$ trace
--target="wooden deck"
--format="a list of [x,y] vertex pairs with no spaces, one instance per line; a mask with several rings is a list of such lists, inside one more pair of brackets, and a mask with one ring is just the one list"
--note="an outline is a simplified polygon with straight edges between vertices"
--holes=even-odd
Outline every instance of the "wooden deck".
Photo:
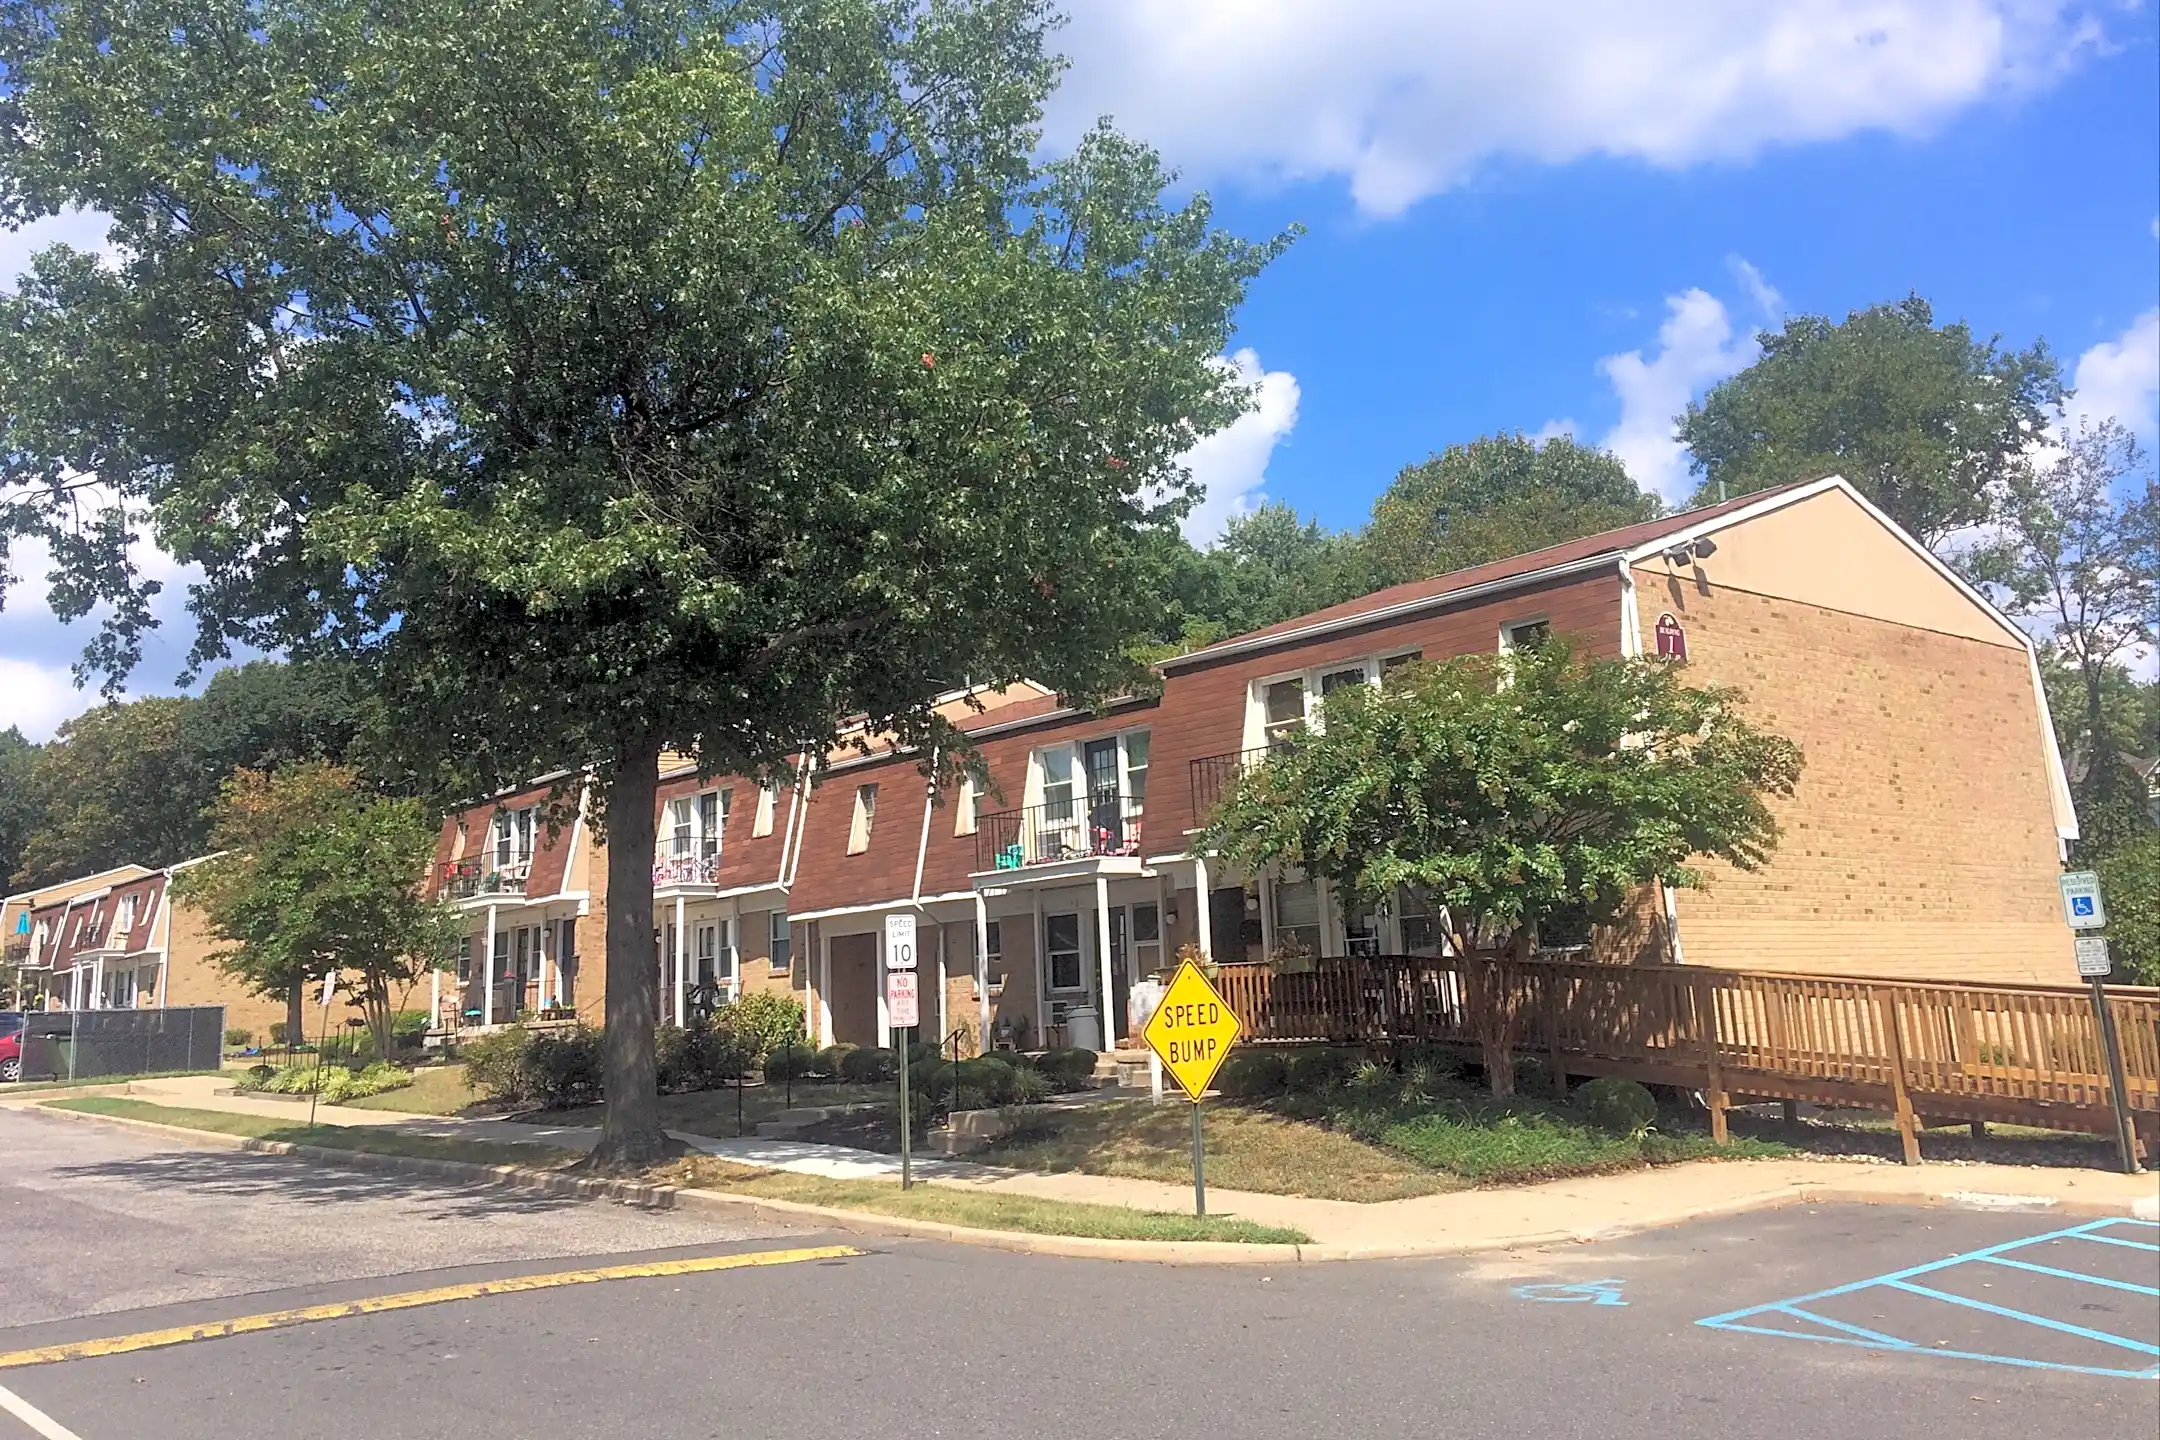
[[[1217,983],[1253,1042],[1384,1045],[1418,1041],[1546,1060],[1558,1084],[1568,1075],[1616,1075],[1701,1090],[1710,1107],[1713,1135],[1724,1140],[1726,1107],[1740,1096],[1876,1107],[1896,1116],[1909,1161],[1916,1160],[1919,1119],[1992,1121],[2113,1135],[2114,1123],[2099,1027],[2088,992],[2072,987],[2000,987],[1666,966],[1649,967],[1481,957],[1383,957],[1322,960],[1312,972],[1279,975],[1268,965],[1223,965]],[[2160,988],[2108,987],[2107,998],[2121,1040],[2129,1105],[2144,1150],[2160,1145]]]

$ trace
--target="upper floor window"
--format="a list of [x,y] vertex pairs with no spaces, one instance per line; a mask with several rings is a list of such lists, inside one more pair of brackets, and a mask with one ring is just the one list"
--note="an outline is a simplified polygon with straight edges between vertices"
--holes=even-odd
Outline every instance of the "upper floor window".
[[676,797],[668,802],[664,839],[666,854],[675,859],[712,859],[720,855],[732,793],[725,788]]
[[122,898],[118,903],[115,922],[115,934],[124,934],[133,930],[135,921],[138,901],[136,896],[130,895]]
[[697,852],[701,858],[712,858],[720,853],[726,825],[731,808],[731,789],[722,789],[715,791],[704,791],[697,796]]
[[977,791],[975,778],[970,775],[962,778],[956,796],[955,805],[954,836],[974,835],[978,830],[977,814]]
[[851,855],[862,853],[869,844],[875,817],[878,787],[875,783],[857,785],[855,796],[847,853]]
[[1343,690],[1362,685],[1375,685],[1399,666],[1422,658],[1422,651],[1413,649],[1335,661],[1299,674],[1261,681],[1255,684],[1247,730],[1247,749],[1280,749],[1306,727],[1317,729],[1322,725],[1325,700]]
[[760,786],[753,822],[752,838],[770,835],[774,827],[777,793],[777,786]]
[[768,961],[769,969],[774,972],[787,971],[790,967],[790,932],[788,914],[784,909],[769,912],[769,932]]
[[1288,742],[1306,723],[1305,687],[1301,677],[1267,683],[1264,687],[1262,717],[1263,742],[1266,748],[1274,749]]
[[493,820],[490,858],[494,869],[500,870],[529,863],[533,855],[536,807],[526,807],[515,811],[498,811]]
[[1536,649],[1550,637],[1551,625],[1549,619],[1539,618],[1510,624],[1502,628],[1500,649],[1504,652]]

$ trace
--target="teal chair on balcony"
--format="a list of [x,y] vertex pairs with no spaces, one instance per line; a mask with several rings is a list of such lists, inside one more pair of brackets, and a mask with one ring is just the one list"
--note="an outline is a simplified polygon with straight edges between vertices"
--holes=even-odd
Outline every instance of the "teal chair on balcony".
[[1022,844],[1014,843],[998,851],[995,858],[995,870],[1008,870],[1022,868],[1024,863],[1024,850]]

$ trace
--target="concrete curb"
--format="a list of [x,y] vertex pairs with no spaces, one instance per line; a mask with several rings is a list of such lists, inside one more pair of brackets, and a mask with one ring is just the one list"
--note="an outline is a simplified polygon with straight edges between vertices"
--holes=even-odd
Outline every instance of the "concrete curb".
[[1689,1222],[1796,1204],[1840,1203],[2013,1211],[2084,1218],[2119,1216],[2160,1220],[2160,1200],[2135,1199],[2128,1208],[2108,1201],[2032,1196],[1999,1196],[1930,1188],[1874,1189],[1811,1181],[1782,1185],[1706,1204],[1633,1217],[1619,1224],[1399,1245],[1341,1246],[1191,1241],[1134,1241],[989,1230],[722,1192],[574,1176],[511,1165],[497,1166],[260,1140],[127,1117],[48,1109],[53,1116],[192,1139],[218,1148],[287,1156],[345,1168],[499,1186],[587,1200],[604,1200],[651,1209],[699,1210],[794,1228],[814,1228],[860,1235],[938,1240],[1020,1253],[1182,1265],[1265,1265],[1447,1257],[1604,1240]]

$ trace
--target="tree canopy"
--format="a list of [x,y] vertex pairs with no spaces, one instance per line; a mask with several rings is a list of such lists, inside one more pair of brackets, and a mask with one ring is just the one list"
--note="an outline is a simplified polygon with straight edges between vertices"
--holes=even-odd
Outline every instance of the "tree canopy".
[[2042,341],[2022,351],[2002,348],[1998,339],[1978,340],[1962,321],[1937,326],[1930,302],[1916,296],[1851,312],[1842,323],[1811,314],[1788,317],[1780,332],[1763,336],[1761,358],[1689,406],[1677,429],[1702,480],[1695,497],[1698,504],[1836,472],[1850,481],[1902,527],[1926,544],[1991,518],[1995,496],[2060,409],[2064,394],[2059,365]]
[[175,875],[175,895],[200,907],[222,949],[211,952],[213,961],[259,994],[288,1000],[303,983],[336,967],[356,995],[380,1056],[391,1055],[394,1012],[420,975],[440,964],[456,942],[460,920],[448,906],[426,898],[423,882],[433,855],[435,827],[420,801],[371,795],[355,770],[318,761],[304,761],[271,773],[242,769],[224,785],[211,837],[216,855]]
[[[1280,248],[1220,232],[1204,195],[1173,206],[1157,157],[1103,125],[1066,156],[1038,164],[1038,113],[1057,76],[1045,0],[663,0],[515,0],[480,8],[442,0],[127,0],[9,7],[0,26],[0,207],[18,219],[81,204],[112,214],[112,262],[47,250],[0,312],[5,478],[67,560],[68,583],[115,606],[91,663],[126,667],[143,610],[121,541],[133,512],[207,579],[192,595],[205,660],[235,641],[301,655],[356,653],[373,665],[407,763],[434,784],[477,792],[539,772],[589,771],[611,839],[605,1164],[651,1158],[664,1144],[654,1097],[650,855],[655,764],[664,746],[725,772],[760,773],[828,745],[857,718],[930,749],[954,740],[930,702],[957,681],[1039,680],[1081,697],[1130,683],[1129,646],[1160,612],[1133,579],[1192,498],[1178,458],[1248,403],[1220,357],[1246,284]],[[91,474],[120,501],[76,524],[68,504]]]
[[1655,517],[1662,510],[1658,497],[1640,490],[1616,455],[1562,436],[1537,442],[1519,432],[1493,435],[1450,447],[1420,463],[1404,468],[1375,503],[1361,546],[1379,584],[1411,581],[1496,560]]

